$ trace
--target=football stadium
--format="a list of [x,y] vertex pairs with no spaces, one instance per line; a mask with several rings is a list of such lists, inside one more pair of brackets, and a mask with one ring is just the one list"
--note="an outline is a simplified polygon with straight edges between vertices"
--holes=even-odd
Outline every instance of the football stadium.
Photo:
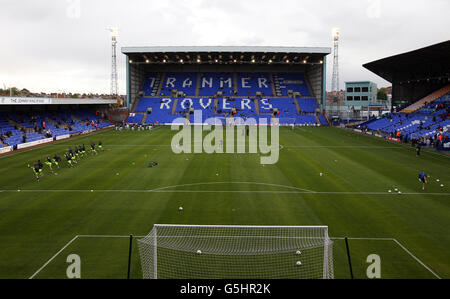
[[392,99],[385,103],[372,105],[363,113],[364,92],[347,84],[345,99],[353,114],[340,114],[330,107],[327,90],[327,58],[333,54],[333,47],[237,46],[124,46],[119,50],[126,63],[126,95],[66,97],[18,94],[2,89],[0,104],[0,279],[60,279],[73,278],[96,279],[296,279],[450,279],[450,155],[450,40],[439,43],[366,63],[362,67],[392,84]]

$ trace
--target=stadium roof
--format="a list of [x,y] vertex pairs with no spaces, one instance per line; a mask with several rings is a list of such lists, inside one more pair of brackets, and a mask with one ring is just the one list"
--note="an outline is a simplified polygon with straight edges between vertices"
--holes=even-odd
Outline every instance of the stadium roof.
[[153,47],[122,47],[122,53],[128,55],[132,63],[225,63],[263,63],[267,62],[274,63],[286,62],[293,63],[322,63],[323,57],[331,53],[331,48],[325,47],[282,47],[260,46],[157,46]]
[[362,66],[390,82],[397,82],[419,80],[440,79],[449,77],[450,65],[450,40],[444,42],[401,54],[396,55],[368,63]]
[[59,98],[37,97],[0,97],[0,106],[3,105],[95,105],[116,104],[118,100],[114,99],[109,99],[93,98],[95,99],[87,98],[76,99],[66,98]]

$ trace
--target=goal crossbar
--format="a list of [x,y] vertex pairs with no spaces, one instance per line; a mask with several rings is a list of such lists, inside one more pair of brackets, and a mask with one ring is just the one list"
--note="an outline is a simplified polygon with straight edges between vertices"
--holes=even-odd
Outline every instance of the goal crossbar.
[[250,226],[244,225],[193,225],[155,224],[151,232],[146,236],[138,240],[138,244],[142,270],[144,278],[190,278],[194,279],[239,278],[261,279],[268,278],[334,278],[332,251],[333,241],[328,237],[328,226],[285,226],[263,225]]

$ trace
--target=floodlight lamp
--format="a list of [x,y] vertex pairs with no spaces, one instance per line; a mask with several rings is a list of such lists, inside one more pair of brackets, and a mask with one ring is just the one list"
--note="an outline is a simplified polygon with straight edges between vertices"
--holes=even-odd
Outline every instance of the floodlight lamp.
[[112,37],[117,37],[118,35],[118,28],[114,27],[109,28],[106,30],[110,30],[109,31]]
[[338,37],[340,33],[340,29],[336,27],[332,29],[332,33],[333,37]]

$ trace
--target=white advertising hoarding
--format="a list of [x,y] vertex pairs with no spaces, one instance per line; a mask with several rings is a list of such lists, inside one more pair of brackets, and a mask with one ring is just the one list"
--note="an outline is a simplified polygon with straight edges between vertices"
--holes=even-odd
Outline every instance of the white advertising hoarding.
[[42,144],[52,142],[53,140],[53,138],[45,138],[47,139],[36,140],[36,141],[20,144],[17,145],[17,149],[21,149],[26,148],[33,146]]

